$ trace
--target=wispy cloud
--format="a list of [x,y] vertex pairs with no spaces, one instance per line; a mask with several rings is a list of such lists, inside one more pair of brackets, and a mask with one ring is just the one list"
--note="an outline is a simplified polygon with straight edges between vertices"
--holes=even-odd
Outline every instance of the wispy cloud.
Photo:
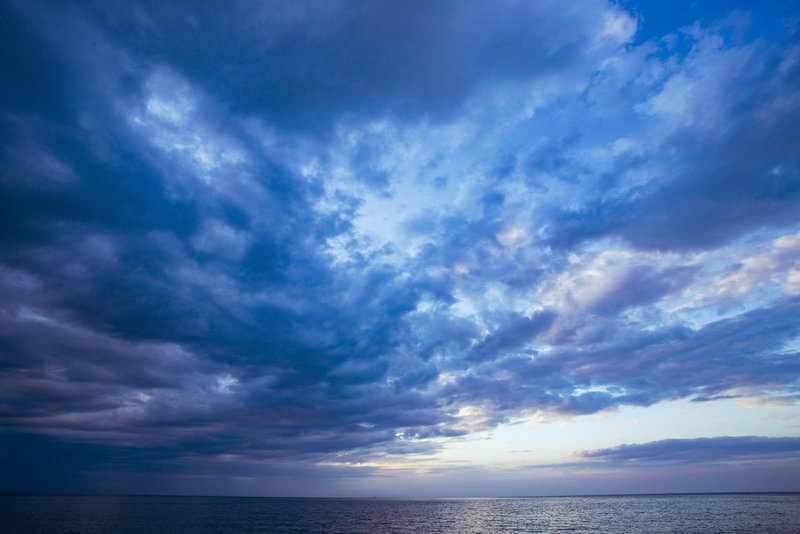
[[749,461],[769,459],[796,460],[800,449],[800,438],[792,437],[725,436],[721,437],[688,439],[671,439],[639,444],[626,444],[611,448],[586,451],[580,452],[580,457],[593,463],[618,466],[670,464],[687,464],[696,463]]

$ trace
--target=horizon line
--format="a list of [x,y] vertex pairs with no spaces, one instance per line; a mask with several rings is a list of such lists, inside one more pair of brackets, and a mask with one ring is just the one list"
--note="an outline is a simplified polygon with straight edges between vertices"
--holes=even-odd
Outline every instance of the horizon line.
[[190,498],[269,499],[326,500],[421,500],[518,499],[549,498],[627,497],[690,496],[733,495],[800,495],[800,489],[796,490],[736,491],[680,492],[607,493],[575,494],[541,494],[535,495],[463,496],[418,497],[408,496],[403,497],[373,496],[363,497],[353,496],[291,496],[228,495],[194,494],[104,493],[29,492],[0,492],[0,497],[167,497]]

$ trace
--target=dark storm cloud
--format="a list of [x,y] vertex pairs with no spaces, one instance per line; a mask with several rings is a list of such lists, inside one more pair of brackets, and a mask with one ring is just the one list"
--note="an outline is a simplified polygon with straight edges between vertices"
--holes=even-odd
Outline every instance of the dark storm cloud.
[[[527,50],[490,67],[485,47],[502,52],[509,43],[499,30],[521,32],[520,18],[494,11],[487,27],[481,4],[468,5],[450,25],[453,37],[435,41],[443,56],[461,40],[468,46],[453,59],[455,72],[425,67],[418,59],[431,51],[419,47],[435,35],[428,16],[445,16],[444,5],[411,10],[398,4],[388,13],[364,4],[343,17],[343,27],[323,31],[317,12],[279,14],[303,26],[302,32],[277,28],[278,40],[264,45],[255,36],[271,33],[239,13],[230,23],[243,29],[230,37],[229,48],[196,55],[181,43],[197,40],[195,31],[228,32],[210,20],[218,14],[172,6],[154,20],[151,9],[119,5],[120,13],[101,6],[86,18],[68,6],[13,5],[7,10],[22,34],[8,48],[27,47],[39,54],[32,63],[65,76],[22,76],[19,85],[43,87],[41,91],[17,90],[6,101],[3,193],[6,279],[3,324],[3,412],[5,426],[21,426],[80,439],[205,455],[236,451],[245,457],[315,460],[339,451],[354,461],[380,451],[398,454],[430,447],[409,440],[460,434],[451,415],[438,409],[438,400],[419,391],[439,374],[427,360],[444,349],[450,355],[475,337],[475,327],[458,320],[441,320],[442,331],[418,340],[411,313],[422,296],[451,301],[447,280],[405,276],[395,267],[365,264],[334,270],[325,252],[324,239],[349,230],[347,219],[331,219],[312,210],[321,189],[253,150],[253,140],[233,123],[224,125],[226,109],[258,113],[270,120],[329,121],[327,114],[390,110],[409,105],[420,114],[451,111],[484,76],[528,76],[553,69],[557,60],[579,52],[571,43],[552,42],[546,51]],[[249,161],[221,173],[219,183],[205,184],[182,155],[152,145],[164,129],[171,137],[183,135],[181,125],[145,124],[142,131],[127,113],[143,113],[141,100],[183,91],[180,74],[222,102],[222,108],[199,95],[194,119],[215,133],[243,146]],[[528,341],[552,319],[545,314],[504,327],[488,343],[500,352]],[[410,35],[396,34],[355,70],[348,57],[369,47],[378,30],[395,16],[407,19]],[[241,70],[257,68],[263,87],[241,86]],[[256,46],[247,62],[229,59],[255,38]],[[16,53],[5,56],[11,71],[32,60]],[[227,37],[205,35],[202,43],[227,43]],[[486,199],[490,217],[503,197]],[[160,74],[165,62],[178,76]],[[531,48],[544,41],[530,32]],[[298,34],[312,37],[312,43],[296,42]],[[532,18],[539,7],[521,13]]]
[[[124,35],[111,36],[67,5],[7,4],[6,61],[9,72],[23,68],[4,98],[3,145],[3,292],[2,412],[5,426],[23,425],[75,437],[124,444],[154,445],[165,440],[194,451],[240,450],[256,456],[305,457],[320,453],[361,449],[396,440],[396,429],[418,435],[434,433],[450,417],[435,410],[435,401],[407,390],[436,376],[412,362],[387,370],[406,328],[402,320],[430,284],[401,278],[396,269],[364,265],[336,272],[325,252],[325,239],[349,229],[346,219],[316,213],[312,207],[320,189],[252,149],[253,140],[226,119],[223,109],[199,97],[194,117],[204,129],[184,134],[181,124],[138,123],[125,113],[141,113],[148,89],[172,96],[182,82],[159,71],[167,57],[143,59],[144,42],[126,49]],[[244,147],[248,162],[218,171],[212,185],[201,180],[182,153],[161,153],[157,135],[223,138]],[[172,15],[190,8],[168,7],[159,32],[166,31]],[[266,59],[265,72],[281,72]],[[196,437],[209,433],[219,436],[205,441]],[[143,6],[116,6],[136,11]]]
[[110,446],[104,444],[32,434],[3,434],[0,452],[0,465],[3,469],[3,475],[0,479],[0,492],[89,493],[120,493],[149,494],[156,488],[163,494],[208,495],[236,495],[251,494],[284,496],[289,495],[306,495],[310,485],[322,496],[344,480],[361,478],[373,475],[376,469],[364,466],[336,467],[289,461],[270,463],[230,455],[217,457],[195,454],[178,455],[175,448]]
[[[94,4],[89,17],[115,39],[148,61],[167,63],[238,112],[259,114],[286,129],[324,128],[344,114],[400,113],[417,116],[450,114],[482,83],[500,79],[524,79],[562,69],[581,59],[598,22],[593,13],[602,5],[595,1],[579,8],[565,9],[554,2],[508,3],[504,10],[483,2],[445,2],[325,2],[235,2],[222,11],[217,6],[188,3],[159,4],[118,2]],[[558,31],[569,24],[570,32]]]

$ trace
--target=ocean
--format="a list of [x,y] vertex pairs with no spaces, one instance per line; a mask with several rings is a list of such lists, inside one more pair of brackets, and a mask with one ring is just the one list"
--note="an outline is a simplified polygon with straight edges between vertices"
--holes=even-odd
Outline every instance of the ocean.
[[800,494],[685,494],[606,496],[403,500],[397,499],[333,499],[141,496],[38,496],[0,495],[0,532],[7,533],[228,533],[489,533],[498,532],[529,533],[545,532],[674,533],[800,533]]

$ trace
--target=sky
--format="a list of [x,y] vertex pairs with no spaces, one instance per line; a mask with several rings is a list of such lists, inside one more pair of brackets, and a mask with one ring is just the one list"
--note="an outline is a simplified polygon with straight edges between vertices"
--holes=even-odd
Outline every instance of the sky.
[[0,279],[0,492],[183,494],[278,496],[436,497],[731,491],[800,491],[800,7],[795,1],[330,0],[199,2],[0,0]]

